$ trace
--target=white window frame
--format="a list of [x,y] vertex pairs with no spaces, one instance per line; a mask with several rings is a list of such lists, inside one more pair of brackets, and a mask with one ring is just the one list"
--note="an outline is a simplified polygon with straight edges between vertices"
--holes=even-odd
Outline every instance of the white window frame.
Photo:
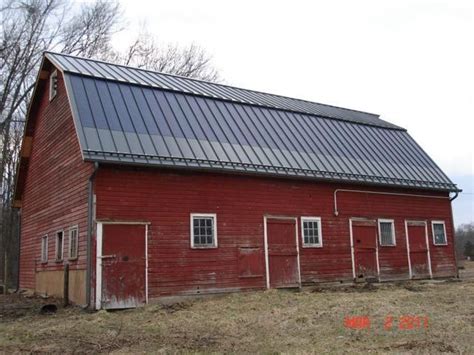
[[[300,222],[302,246],[304,248],[322,248],[323,246],[322,222],[321,217],[309,216],[303,216],[300,218]],[[317,222],[318,224],[318,238],[319,242],[317,243],[305,243],[304,238],[304,222]]]
[[[438,246],[447,246],[448,244],[446,229],[446,225],[444,220],[434,220],[431,222],[432,228],[432,233],[433,245]],[[445,239],[445,243],[436,243],[435,233],[434,226],[436,224],[442,224],[443,226],[444,235]]]
[[[68,247],[68,260],[75,260],[78,258],[79,240],[79,229],[77,225],[75,225],[69,228]],[[71,251],[72,242],[71,244],[72,236],[72,232],[75,231],[76,231],[76,246],[75,255],[71,255]]]
[[[49,81],[49,101],[52,101],[55,96],[56,98],[57,92],[57,81],[58,75],[57,70],[55,70],[50,74]],[[56,88],[55,86],[56,84]]]
[[[64,260],[64,238],[65,240],[64,230],[60,230],[56,232],[55,243],[55,256],[54,254],[55,261],[59,262]],[[59,233],[62,233],[61,250],[61,254],[62,258],[57,258],[59,249],[58,248],[58,237]]]
[[[395,227],[395,223],[394,219],[378,219],[378,229],[379,241],[379,245],[383,247],[395,247],[396,245],[396,238]],[[381,227],[381,223],[391,223],[392,235],[392,244],[383,244],[382,241]]]
[[[190,238],[191,248],[194,249],[214,249],[218,247],[217,232],[217,217],[215,213],[214,214],[210,213],[191,213],[190,216]],[[210,217],[214,218],[213,219],[213,245],[204,245],[202,246],[198,245],[194,245],[194,218],[208,218]]]
[[48,261],[48,236],[47,234],[41,237],[41,263],[47,263]]

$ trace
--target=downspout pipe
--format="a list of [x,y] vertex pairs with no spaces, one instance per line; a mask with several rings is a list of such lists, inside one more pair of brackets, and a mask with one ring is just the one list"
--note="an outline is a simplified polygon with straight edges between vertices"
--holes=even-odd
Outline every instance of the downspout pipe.
[[[458,258],[456,240],[456,229],[454,223],[454,216],[452,207],[452,203],[450,206],[451,212],[451,217],[453,232],[453,249],[454,253],[456,278],[460,279],[459,273],[458,262]],[[459,192],[455,190],[455,194],[454,196],[450,198],[450,202],[452,202],[459,196]]]
[[94,180],[97,173],[99,167],[99,163],[95,161],[94,165],[94,169],[90,176],[88,180],[88,205],[87,228],[86,253],[86,304],[85,308],[90,308],[91,304],[91,292],[92,270],[92,245],[93,223],[94,197]]
[[450,202],[454,201],[459,195],[459,192],[457,191],[455,191],[455,195],[454,196],[450,198]]

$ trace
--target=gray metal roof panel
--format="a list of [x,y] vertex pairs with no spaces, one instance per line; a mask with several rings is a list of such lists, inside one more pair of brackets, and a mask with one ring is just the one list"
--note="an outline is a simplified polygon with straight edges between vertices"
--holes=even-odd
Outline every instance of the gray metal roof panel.
[[405,131],[324,118],[313,115],[231,101],[223,101],[208,97],[148,87],[65,72],[64,76],[69,93],[81,145],[85,159],[111,162],[226,170],[300,177],[314,178],[432,189],[457,190],[455,186]]
[[203,81],[136,68],[89,59],[50,52],[46,52],[46,57],[62,71],[72,73],[133,84],[191,94],[231,101],[303,113],[364,124],[395,129],[404,129],[380,119],[378,115],[354,110],[271,94]]

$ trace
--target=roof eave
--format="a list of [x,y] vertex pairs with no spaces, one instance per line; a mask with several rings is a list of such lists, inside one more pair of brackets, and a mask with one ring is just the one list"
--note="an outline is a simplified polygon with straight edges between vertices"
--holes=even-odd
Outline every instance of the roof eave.
[[[321,176],[324,172],[313,171],[313,174],[308,173],[304,174],[276,173],[278,172],[265,171],[243,166],[239,169],[231,168],[213,167],[208,164],[195,162],[187,162],[183,160],[181,163],[171,162],[171,158],[163,157],[158,159],[170,162],[168,163],[149,162],[159,158],[149,156],[135,157],[131,156],[126,160],[119,161],[115,159],[107,159],[105,156],[101,157],[92,157],[86,153],[85,156],[85,161],[103,163],[101,164],[154,168],[177,169],[184,169],[188,170],[219,173],[253,175],[279,178],[298,179],[327,182],[351,184],[396,188],[423,190],[445,192],[463,192],[455,184],[442,186],[427,186],[428,182],[419,181],[418,184],[405,184],[388,182],[385,178],[379,178],[379,181],[371,181],[365,180],[361,177],[352,179],[346,178],[337,178],[326,176]],[[224,166],[231,163],[221,162]],[[281,170],[292,170],[283,168]]]

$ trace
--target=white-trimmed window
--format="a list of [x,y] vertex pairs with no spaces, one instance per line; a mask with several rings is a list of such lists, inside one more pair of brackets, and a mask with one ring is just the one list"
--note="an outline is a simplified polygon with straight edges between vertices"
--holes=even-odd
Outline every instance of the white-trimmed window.
[[445,222],[443,221],[432,221],[433,245],[447,245],[447,240]]
[[58,77],[57,70],[54,70],[51,74],[49,78],[49,100],[51,101],[57,94],[57,85]]
[[46,263],[48,260],[48,235],[46,235],[41,238],[41,261],[42,263]]
[[191,248],[217,248],[217,231],[216,214],[208,214],[194,213],[190,215],[191,243]]
[[390,219],[379,219],[378,222],[379,242],[381,246],[395,246],[396,244],[395,231],[394,220]]
[[302,243],[303,247],[322,247],[322,236],[321,217],[301,217],[301,223]]
[[74,226],[69,229],[69,246],[68,251],[69,249],[69,254],[68,256],[69,260],[73,260],[77,258],[78,256],[78,226]]
[[63,256],[64,238],[64,233],[63,231],[59,231],[56,233],[56,237],[55,256],[55,260],[57,261],[61,261],[63,260]]

